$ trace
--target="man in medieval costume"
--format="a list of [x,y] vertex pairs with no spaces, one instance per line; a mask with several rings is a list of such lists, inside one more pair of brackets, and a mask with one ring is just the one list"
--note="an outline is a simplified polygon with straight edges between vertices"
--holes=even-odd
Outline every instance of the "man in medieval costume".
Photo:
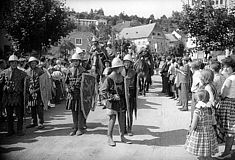
[[3,104],[6,108],[7,114],[7,127],[8,125],[7,132],[7,136],[11,136],[15,133],[13,124],[14,122],[13,112],[15,111],[18,121],[17,122],[17,135],[21,136],[24,135],[23,130],[23,126],[24,106],[24,99],[25,79],[27,76],[25,72],[17,68],[18,63],[18,59],[16,55],[11,55],[9,58],[10,67],[7,69],[1,72],[1,76],[0,81],[4,86],[3,89]]
[[43,126],[44,120],[44,114],[42,97],[41,95],[40,78],[44,73],[44,71],[36,65],[40,64],[38,59],[34,57],[30,57],[28,61],[29,68],[26,71],[27,74],[29,79],[28,80],[29,87],[28,88],[29,97],[28,100],[28,107],[32,108],[31,109],[32,123],[26,126],[26,128],[32,128],[38,126],[38,129],[42,129],[45,127]]
[[[125,68],[123,73],[125,78],[125,87],[127,94],[126,92],[127,108],[127,132],[129,136],[131,136],[133,135],[132,131],[133,119],[133,113],[135,113],[135,118],[137,115],[137,75],[136,71],[132,68],[133,63],[132,56],[129,54],[128,54],[124,56],[123,60],[124,64],[124,68]],[[129,110],[128,108],[129,106]]]
[[66,109],[68,109],[72,111],[73,125],[73,130],[70,134],[71,136],[75,135],[79,136],[83,134],[86,127],[85,120],[85,118],[82,111],[81,102],[81,95],[80,91],[82,76],[82,74],[87,72],[87,70],[82,67],[81,58],[81,57],[77,51],[76,53],[72,55],[71,61],[73,65],[73,67],[69,68],[68,72],[67,72],[65,80],[66,86],[67,96]]
[[113,59],[114,57],[115,59],[115,53],[112,47],[112,45],[110,39],[107,43],[106,51],[107,53],[108,59],[112,61]]

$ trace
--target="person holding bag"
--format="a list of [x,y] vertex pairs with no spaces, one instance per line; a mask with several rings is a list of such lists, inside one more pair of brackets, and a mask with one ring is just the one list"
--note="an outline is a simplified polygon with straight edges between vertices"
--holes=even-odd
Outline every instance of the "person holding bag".
[[110,75],[108,75],[101,87],[100,90],[101,99],[106,102],[105,104],[106,106],[107,114],[109,117],[108,130],[107,134],[108,138],[108,145],[112,146],[116,146],[115,142],[113,140],[113,129],[115,124],[116,118],[117,116],[118,118],[120,135],[121,137],[121,142],[123,142],[128,144],[132,143],[124,137],[125,132],[125,128],[126,118],[125,119],[126,111],[125,97],[124,82],[124,78],[121,74],[121,73],[123,69],[123,62],[117,57],[115,58],[114,58],[112,62],[111,71]]

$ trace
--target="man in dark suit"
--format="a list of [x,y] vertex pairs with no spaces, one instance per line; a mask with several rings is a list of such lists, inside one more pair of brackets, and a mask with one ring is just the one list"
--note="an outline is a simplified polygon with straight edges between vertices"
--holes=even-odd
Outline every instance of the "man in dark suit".
[[170,64],[169,62],[171,61],[171,57],[167,57],[167,60],[164,56],[163,59],[164,64],[163,64],[161,72],[160,71],[162,78],[162,84],[163,88],[162,89],[162,93],[164,93],[168,95],[170,94],[169,85],[169,81],[168,72]]

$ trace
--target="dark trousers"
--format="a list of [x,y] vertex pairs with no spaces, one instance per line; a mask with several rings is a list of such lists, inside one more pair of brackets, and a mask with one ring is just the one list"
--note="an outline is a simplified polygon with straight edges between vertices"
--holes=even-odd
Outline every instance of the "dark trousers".
[[43,105],[39,105],[31,107],[31,113],[33,124],[38,125],[38,123],[39,121],[39,124],[43,124],[44,122],[44,116]]
[[165,76],[162,77],[163,83],[163,92],[167,94],[168,95],[170,95],[170,88],[169,77]]
[[22,131],[23,129],[23,122],[24,110],[23,105],[18,105],[20,106],[8,106],[6,107],[7,113],[7,121],[8,129],[8,133],[13,133],[14,131],[14,119],[13,114],[15,109],[15,111],[17,119],[17,131]]
[[54,101],[57,105],[61,100],[62,96],[62,91],[61,82],[58,80],[53,81],[55,82],[56,90],[55,88],[56,93],[55,94]]
[[84,129],[82,128],[85,127],[85,122],[86,120],[81,110],[77,111],[72,111],[73,125],[75,126],[73,128],[76,130],[80,129]]
[[130,120],[127,120],[127,130],[130,131],[132,130],[133,120],[133,114],[134,108],[132,107],[130,107],[130,112],[129,117],[130,115]]
[[162,77],[162,92],[165,93],[166,93],[166,89],[165,76],[164,75],[160,76]]
[[130,96],[129,100],[130,104],[130,111],[129,115],[130,119],[128,120],[126,117],[127,121],[127,131],[131,131],[132,130],[133,120],[133,113],[136,106],[135,107],[136,102],[135,93],[132,89],[129,89],[130,93],[131,93]]

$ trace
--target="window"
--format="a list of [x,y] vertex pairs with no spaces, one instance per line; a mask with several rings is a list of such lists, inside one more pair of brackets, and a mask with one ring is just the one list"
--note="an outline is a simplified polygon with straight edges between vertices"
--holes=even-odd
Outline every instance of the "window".
[[223,4],[223,0],[220,0],[220,4]]
[[219,4],[219,0],[216,0],[216,4]]
[[75,44],[78,45],[82,45],[82,39],[78,38],[79,39],[75,39]]

